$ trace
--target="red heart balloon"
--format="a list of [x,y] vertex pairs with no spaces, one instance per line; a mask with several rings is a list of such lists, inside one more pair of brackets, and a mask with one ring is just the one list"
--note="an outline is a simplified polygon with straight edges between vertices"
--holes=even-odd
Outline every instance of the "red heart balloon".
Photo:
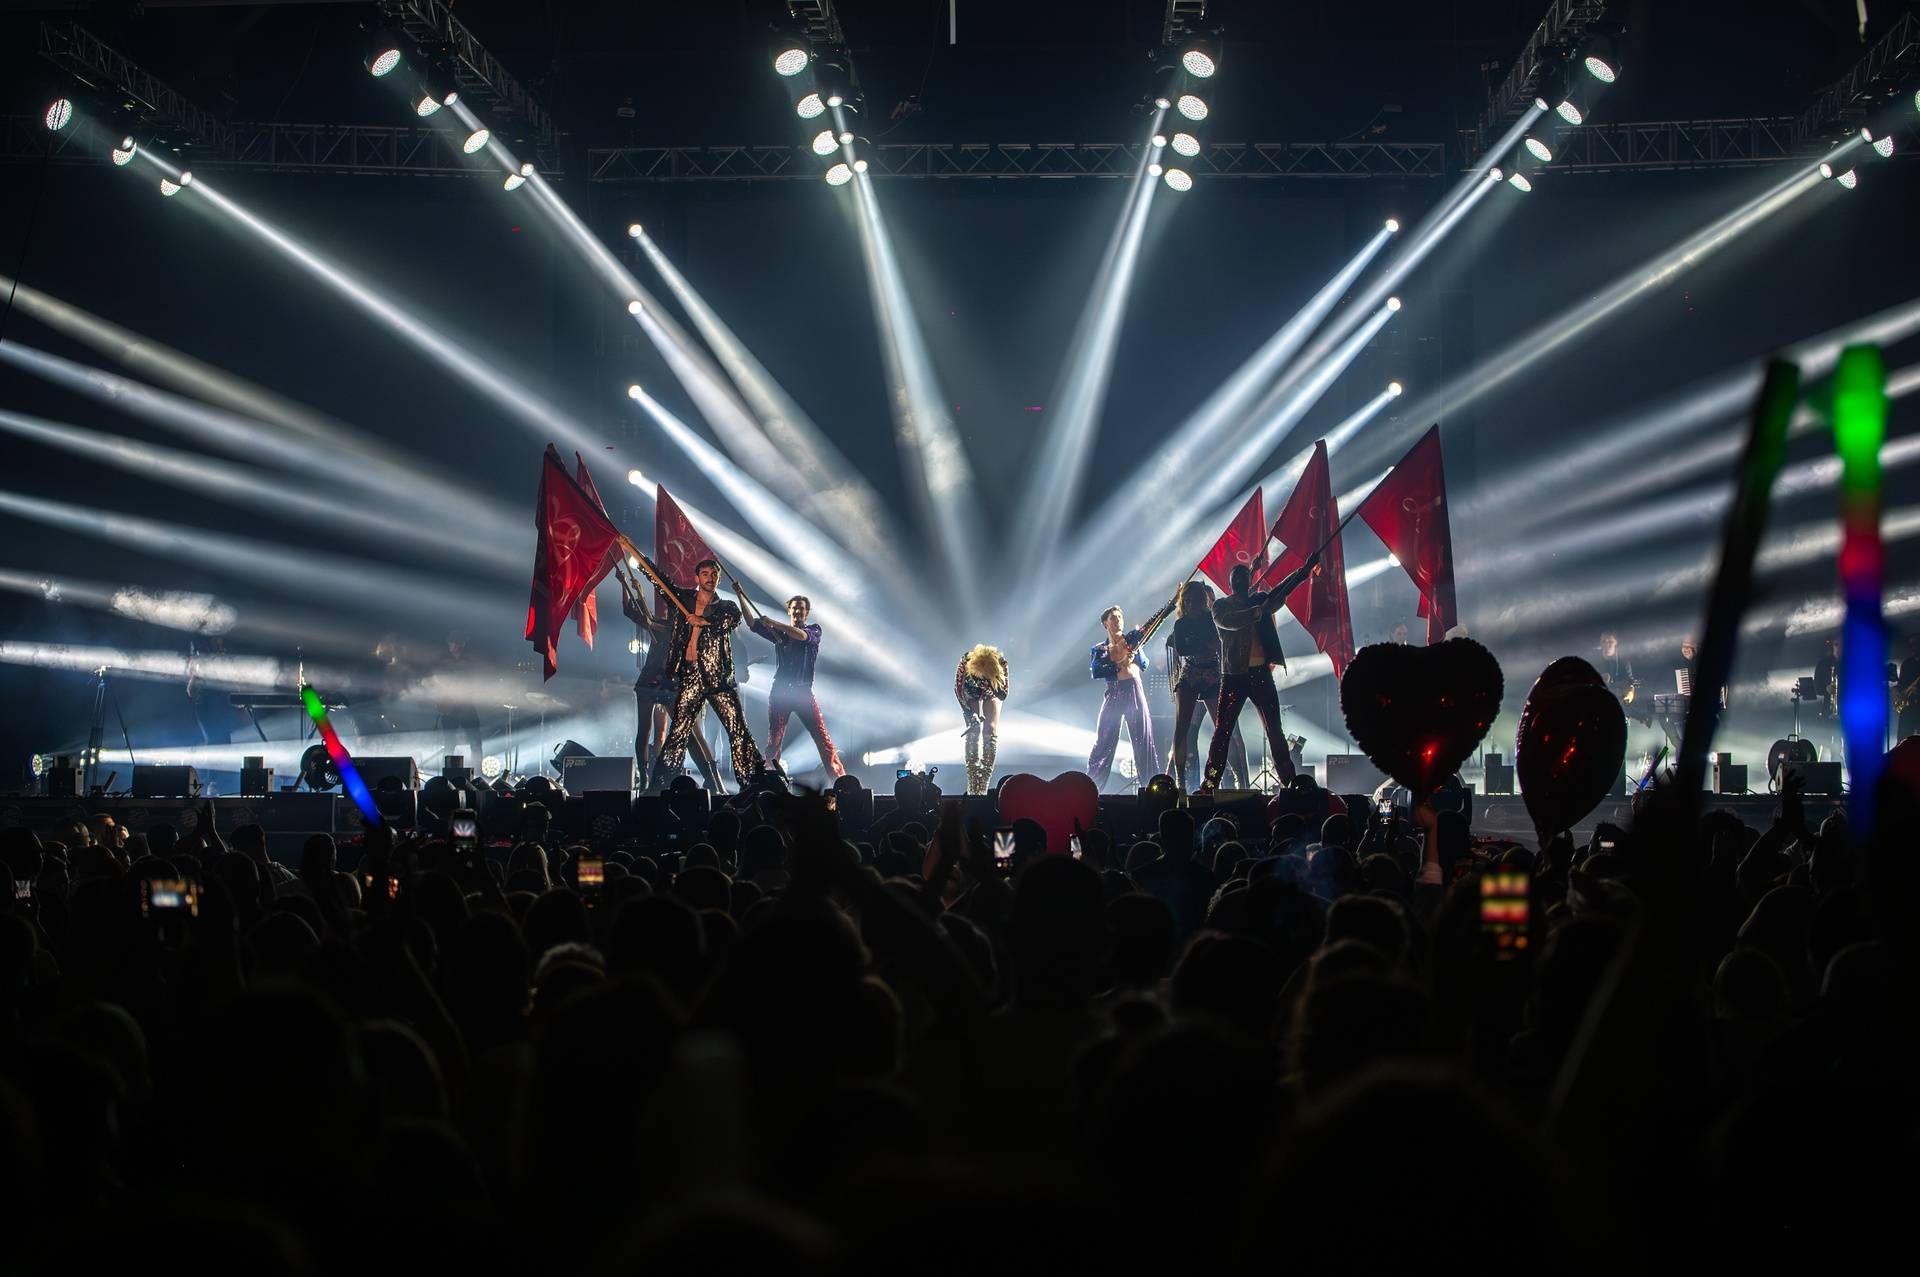
[[1486,734],[1499,710],[1504,687],[1500,666],[1487,648],[1470,639],[1456,638],[1428,647],[1378,643],[1361,650],[1349,665],[1341,684],[1341,701],[1348,728],[1357,744],[1375,765],[1421,799],[1431,794],[1443,780],[1455,773]]
[[1094,829],[1099,817],[1098,789],[1084,771],[1072,771],[1046,781],[1032,774],[1019,773],[1006,778],[999,789],[998,808],[1002,819],[1007,825],[1023,819],[1034,821],[1045,829],[1049,852],[1067,852],[1077,820],[1081,829]]
[[1543,840],[1571,829],[1612,792],[1620,774],[1626,746],[1626,723],[1622,705],[1591,665],[1577,657],[1564,657],[1548,666],[1533,686],[1522,709],[1516,740],[1515,767],[1529,813]]

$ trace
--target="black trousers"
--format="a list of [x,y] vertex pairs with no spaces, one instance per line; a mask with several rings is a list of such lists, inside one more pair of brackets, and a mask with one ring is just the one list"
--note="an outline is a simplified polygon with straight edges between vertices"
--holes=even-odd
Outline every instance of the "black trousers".
[[[638,718],[635,742],[636,773],[642,786],[650,786],[653,757],[652,709],[657,706],[671,713],[674,704],[676,687],[670,684],[662,688],[651,688],[636,684],[635,692],[638,709]],[[700,732],[695,731],[689,736],[688,747],[710,790],[715,793],[725,793],[710,749]]]
[[1215,708],[1215,726],[1208,754],[1204,783],[1207,789],[1216,788],[1225,764],[1232,733],[1243,705],[1250,699],[1260,715],[1276,772],[1282,784],[1290,783],[1295,773],[1283,729],[1276,686],[1270,668],[1256,668],[1243,673],[1227,674],[1222,678],[1219,699]]
[[[1190,679],[1183,677],[1175,686],[1176,715],[1169,772],[1184,791],[1192,788],[1194,767],[1199,760],[1198,739],[1202,712],[1211,721],[1214,717],[1221,682],[1217,676],[1209,679]],[[1227,766],[1243,785],[1250,777],[1244,741],[1236,723],[1232,733]]]

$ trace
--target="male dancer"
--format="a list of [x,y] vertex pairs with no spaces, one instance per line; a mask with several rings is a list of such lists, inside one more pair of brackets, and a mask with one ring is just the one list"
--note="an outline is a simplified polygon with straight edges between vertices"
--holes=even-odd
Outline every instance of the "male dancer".
[[755,615],[749,628],[775,644],[776,669],[769,697],[769,732],[766,756],[769,763],[778,764],[789,716],[797,714],[818,750],[823,767],[838,779],[846,772],[824,724],[824,718],[812,688],[822,633],[820,625],[809,622],[811,600],[798,594],[785,603],[790,624],[783,624],[764,615]]
[[1142,677],[1149,663],[1143,649],[1154,628],[1167,613],[1163,609],[1146,626],[1126,632],[1121,608],[1115,604],[1100,615],[1108,637],[1090,648],[1091,677],[1107,684],[1097,721],[1096,740],[1086,768],[1098,791],[1103,790],[1110,775],[1121,721],[1125,720],[1136,763],[1136,782],[1143,786],[1159,769]]
[[[711,706],[728,736],[736,779],[744,786],[760,776],[764,766],[746,720],[737,689],[731,634],[741,621],[740,608],[716,597],[719,563],[707,558],[695,567],[695,588],[669,587],[681,605],[670,616],[672,627],[667,673],[675,680],[674,700],[666,741],[653,769],[653,788],[658,788],[683,769],[684,757],[703,705]],[[646,562],[652,576],[665,580],[657,567]]]
[[1270,591],[1252,592],[1252,572],[1246,564],[1235,565],[1231,575],[1232,595],[1216,604],[1213,618],[1222,638],[1222,677],[1214,728],[1200,794],[1211,794],[1217,786],[1226,760],[1232,729],[1245,702],[1251,698],[1262,720],[1273,765],[1282,785],[1290,784],[1296,772],[1281,721],[1277,690],[1272,675],[1273,662],[1285,663],[1272,615],[1314,570],[1320,558],[1317,550],[1303,565]]
[[[650,784],[651,764],[665,742],[678,683],[668,670],[673,647],[671,621],[654,617],[640,588],[631,583],[623,573],[616,572],[623,592],[623,613],[647,632],[646,653],[634,686],[638,714],[634,746],[636,773],[642,785]],[[725,792],[711,751],[702,733],[696,730],[689,737],[688,746],[711,792],[721,795]]]

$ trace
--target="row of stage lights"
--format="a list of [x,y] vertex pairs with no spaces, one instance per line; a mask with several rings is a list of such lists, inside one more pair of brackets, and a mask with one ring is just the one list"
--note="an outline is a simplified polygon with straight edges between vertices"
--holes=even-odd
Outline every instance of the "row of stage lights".
[[[1543,120],[1550,115],[1558,119],[1565,130],[1577,128],[1587,122],[1601,93],[1617,82],[1623,68],[1617,41],[1625,33],[1623,24],[1602,21],[1589,27],[1578,45],[1558,45],[1543,51],[1544,67],[1534,105]],[[1551,137],[1544,128],[1526,135],[1522,143],[1533,164],[1524,159],[1516,161],[1511,172],[1490,170],[1496,179],[1503,176],[1510,187],[1525,194],[1533,190],[1534,180],[1522,167],[1532,167],[1535,174],[1553,161],[1555,153]]]
[[[1152,139],[1153,157],[1146,172],[1160,178],[1169,189],[1183,193],[1192,189],[1194,178],[1181,162],[1197,159],[1202,149],[1196,131],[1213,113],[1207,96],[1222,59],[1218,34],[1195,32],[1170,46],[1154,50],[1150,56],[1154,65],[1152,87],[1136,108],[1143,114],[1151,114],[1164,121],[1167,111],[1179,117],[1172,134],[1156,133]],[[1162,163],[1161,157],[1169,147],[1179,158]]]
[[868,140],[855,134],[848,124],[862,114],[865,103],[848,49],[832,47],[816,49],[803,24],[793,22],[776,26],[770,53],[774,71],[792,86],[790,95],[796,116],[809,126],[822,125],[810,140],[810,150],[823,161],[832,161],[823,176],[830,186],[842,186],[869,169]]
[[[408,99],[417,118],[426,119],[459,101],[451,60],[444,51],[433,51],[416,44],[390,29],[381,27],[370,30],[363,64],[372,77],[383,80],[398,76],[411,77]],[[462,143],[463,154],[476,154],[491,140],[491,129],[478,127],[467,134]],[[509,174],[504,184],[506,190],[517,189],[532,172],[529,164],[519,173]]]

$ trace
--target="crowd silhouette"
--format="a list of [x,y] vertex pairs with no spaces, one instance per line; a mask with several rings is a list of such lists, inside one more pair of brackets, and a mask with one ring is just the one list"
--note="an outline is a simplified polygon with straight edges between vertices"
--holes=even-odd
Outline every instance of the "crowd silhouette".
[[[1038,828],[1019,828],[1011,864],[933,795],[850,841],[827,795],[738,797],[685,849],[498,842],[469,857],[441,836],[312,837],[295,866],[271,861],[260,827],[126,830],[105,817],[0,833],[16,890],[0,926],[0,1178],[9,1210],[0,1250],[6,1272],[114,1272],[160,1263],[198,1272],[1049,1272],[1160,1268],[1363,1273],[1470,1262],[1483,1270],[1831,1264],[1886,1253],[1913,1170],[1913,809],[1890,785],[1877,838],[1858,844],[1838,813],[1814,825],[1792,791],[1767,829],[1652,793],[1627,828],[1535,848],[1475,837],[1468,811],[1350,809],[1300,779],[1262,829],[1169,809],[1148,835],[1085,829],[1077,853],[1049,854]],[[1525,945],[1492,945],[1480,887],[1492,870],[1526,876]],[[149,883],[197,883],[193,909],[159,909]]]

